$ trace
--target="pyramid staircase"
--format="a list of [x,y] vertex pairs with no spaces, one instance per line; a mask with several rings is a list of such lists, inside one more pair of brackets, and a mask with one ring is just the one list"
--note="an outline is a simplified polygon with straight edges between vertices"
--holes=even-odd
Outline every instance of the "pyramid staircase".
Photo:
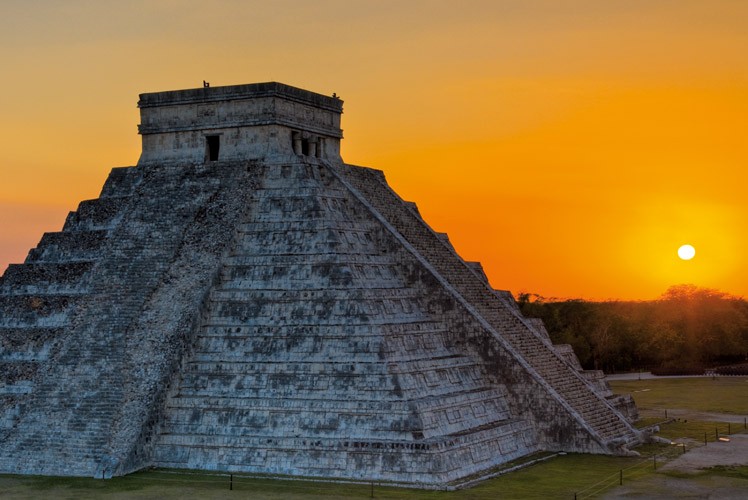
[[359,167],[345,166],[339,170],[342,179],[346,182],[404,238],[407,242],[449,285],[482,318],[491,326],[498,338],[506,342],[562,400],[579,422],[593,431],[603,443],[609,443],[615,447],[627,442],[634,443],[638,441],[638,433],[623,416],[606,401],[595,393],[577,371],[553,349],[551,344],[528,326],[525,319],[499,295],[456,254],[450,245],[446,244],[423,220],[411,204],[403,201],[387,184],[381,171]]

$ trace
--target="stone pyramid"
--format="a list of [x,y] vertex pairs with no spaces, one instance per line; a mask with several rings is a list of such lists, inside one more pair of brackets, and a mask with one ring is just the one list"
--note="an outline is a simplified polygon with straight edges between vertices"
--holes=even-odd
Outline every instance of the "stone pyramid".
[[545,450],[622,453],[642,438],[629,422],[633,410],[630,399],[613,397],[597,373],[583,373],[570,349],[554,347],[541,325],[522,317],[509,293],[491,289],[479,264],[462,261],[443,234],[432,231],[413,204],[402,200],[387,184],[381,171],[344,164],[339,156],[341,101],[276,82],[142,94],[139,101],[143,150],[138,166],[112,169],[99,198],[82,202],[57,233],[46,233],[23,264],[9,266],[0,281],[0,473],[112,477],[150,466],[443,485],[479,473],[514,459]]

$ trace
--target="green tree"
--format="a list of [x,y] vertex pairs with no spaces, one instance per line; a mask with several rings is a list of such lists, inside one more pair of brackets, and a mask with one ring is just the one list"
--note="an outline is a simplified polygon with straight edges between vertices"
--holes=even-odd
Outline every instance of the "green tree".
[[678,285],[668,289],[657,301],[590,302],[578,299],[560,301],[548,300],[536,294],[524,292],[517,297],[518,306],[527,317],[542,318],[553,342],[572,345],[583,367],[601,369],[607,372],[658,367],[689,370],[695,367],[748,360],[748,302],[717,290],[689,285]]

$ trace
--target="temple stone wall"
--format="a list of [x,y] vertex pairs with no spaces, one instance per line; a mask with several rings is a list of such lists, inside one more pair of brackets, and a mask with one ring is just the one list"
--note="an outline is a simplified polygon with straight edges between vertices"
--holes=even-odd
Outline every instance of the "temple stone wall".
[[636,413],[629,400],[608,395],[593,374],[581,373],[574,354],[554,347],[541,325],[523,318],[509,293],[492,289],[480,264],[463,262],[447,238],[428,227],[415,206],[397,197],[379,171],[343,164],[338,155],[342,101],[276,83],[141,94],[143,153],[138,167],[112,169],[99,198],[82,202],[67,218],[61,232],[45,234],[23,264],[9,266],[0,282],[0,472],[11,473],[109,477],[151,466],[406,482],[416,485],[444,485],[540,450],[622,453],[641,436],[625,419]]
[[207,137],[215,137],[215,160],[225,161],[267,158],[278,155],[301,154],[313,157],[339,159],[340,151],[342,101],[278,83],[267,83],[140,94],[141,122],[138,130],[142,136],[142,152],[139,164],[159,162],[182,162],[201,163],[211,160]]

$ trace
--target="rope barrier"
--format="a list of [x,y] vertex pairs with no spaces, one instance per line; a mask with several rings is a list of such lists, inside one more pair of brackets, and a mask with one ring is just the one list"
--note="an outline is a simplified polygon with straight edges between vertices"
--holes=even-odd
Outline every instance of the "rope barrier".
[[[618,480],[622,480],[626,471],[631,471],[625,476],[628,480],[644,475],[647,469],[651,467],[655,470],[664,462],[679,457],[687,451],[707,446],[706,440],[703,444],[695,439],[693,443],[677,443],[677,447],[665,449],[658,453],[626,468],[620,469],[618,473],[610,475],[595,483],[575,493],[574,498],[578,500],[591,497],[611,486]],[[719,422],[715,426],[715,439],[719,440]],[[728,422],[727,427],[729,435],[731,428]],[[603,487],[597,488],[597,487],[604,483]],[[658,459],[662,459],[662,462],[657,462]],[[592,488],[598,489],[589,492]]]

